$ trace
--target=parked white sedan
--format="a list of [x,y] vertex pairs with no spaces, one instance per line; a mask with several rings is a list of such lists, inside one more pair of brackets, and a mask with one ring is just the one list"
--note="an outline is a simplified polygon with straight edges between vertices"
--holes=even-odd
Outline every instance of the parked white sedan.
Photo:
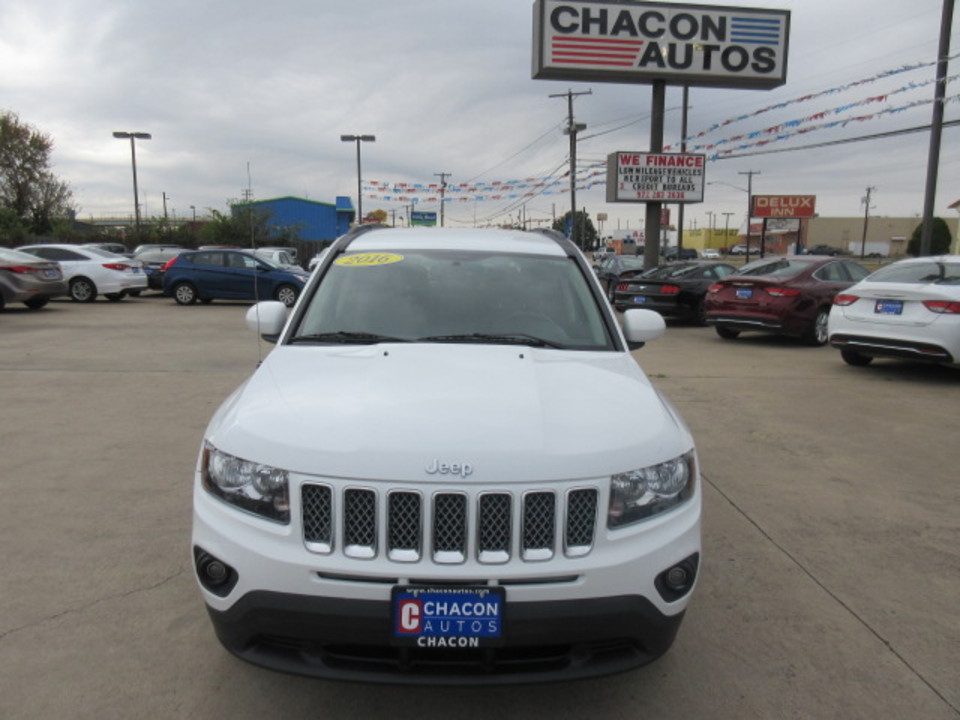
[[20,247],[16,249],[44,259],[58,262],[68,283],[69,295],[75,302],[93,302],[99,294],[103,294],[108,300],[119,301],[129,293],[136,294],[147,288],[147,278],[142,269],[142,264],[138,261],[97,248],[63,244],[37,244]]
[[849,365],[862,366],[869,364],[876,357],[889,357],[960,366],[960,255],[915,258],[899,261],[879,270],[835,297],[829,319],[829,343],[840,350],[843,358]]

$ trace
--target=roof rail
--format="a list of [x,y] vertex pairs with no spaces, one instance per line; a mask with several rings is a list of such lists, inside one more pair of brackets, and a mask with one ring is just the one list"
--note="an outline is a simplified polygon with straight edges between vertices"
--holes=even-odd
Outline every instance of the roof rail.
[[392,227],[381,223],[364,223],[351,228],[334,242],[340,249],[345,249],[357,238],[370,231],[378,229],[388,229]]
[[543,228],[539,227],[531,230],[529,232],[537,233],[543,235],[552,239],[566,252],[568,256],[577,257],[578,250],[575,244],[561,232],[552,228]]

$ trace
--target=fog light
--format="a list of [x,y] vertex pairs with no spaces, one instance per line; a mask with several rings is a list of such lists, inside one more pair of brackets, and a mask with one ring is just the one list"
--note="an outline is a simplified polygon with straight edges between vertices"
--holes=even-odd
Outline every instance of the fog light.
[[238,577],[236,571],[227,564],[198,547],[194,547],[195,568],[198,580],[205,589],[221,597],[227,596],[236,584]]
[[226,566],[221,562],[217,560],[211,560],[203,569],[210,583],[214,585],[219,585],[225,582],[229,576],[229,572]]
[[673,602],[682,598],[690,592],[695,582],[699,563],[699,554],[695,553],[660,573],[655,580],[655,587],[663,599],[668,602]]
[[[665,578],[665,584],[671,589],[678,592],[688,585],[688,574],[686,569],[681,566],[675,566],[667,571]],[[208,567],[208,572],[210,571]]]

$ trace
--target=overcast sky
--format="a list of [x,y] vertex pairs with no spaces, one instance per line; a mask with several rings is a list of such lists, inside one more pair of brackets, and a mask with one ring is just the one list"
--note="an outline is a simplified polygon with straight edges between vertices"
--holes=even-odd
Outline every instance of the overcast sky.
[[[72,186],[81,218],[133,214],[130,143],[112,138],[115,130],[149,132],[154,137],[137,143],[137,170],[144,213],[161,216],[165,192],[168,213],[179,218],[226,208],[249,188],[255,200],[292,195],[324,202],[357,194],[356,145],[341,142],[340,134],[375,134],[377,140],[362,147],[363,178],[389,184],[440,182],[437,173],[448,173],[449,184],[563,176],[568,158],[566,102],[548,95],[592,90],[575,101],[576,121],[587,124],[577,151],[583,168],[603,161],[610,152],[649,148],[650,86],[532,80],[532,0],[359,0],[350,3],[325,0],[169,0],[163,3],[116,0],[4,0],[0,5],[0,109],[54,138],[53,171]],[[866,118],[740,152],[768,152],[708,162],[705,203],[686,206],[686,224],[741,224],[746,207],[746,171],[753,170],[754,193],[817,195],[817,211],[824,216],[863,216],[865,189],[873,187],[870,216],[915,216],[922,212],[929,137],[925,132],[776,153],[771,152],[929,124],[932,111],[928,102],[906,111],[880,113],[933,98],[933,66],[876,79],[881,73],[936,59],[943,0],[742,0],[731,5],[792,11],[787,84],[773,90],[690,90],[689,134],[810,94],[818,97],[722,126],[693,143],[712,143],[827,112],[825,119]],[[944,129],[935,213],[954,218],[947,206],[960,198],[960,127]],[[447,225],[470,225],[519,215],[519,201],[504,199],[446,203]],[[578,206],[610,214],[605,229],[642,225],[643,204],[606,204],[603,184],[577,192]],[[558,192],[526,200],[526,217],[542,221],[569,210],[569,194]],[[678,144],[680,137],[680,88],[668,88],[665,143]],[[403,204],[370,198],[366,191],[362,207],[406,214]],[[960,101],[946,104],[945,121],[960,119]],[[956,16],[950,54],[960,53]],[[960,81],[947,85],[947,98],[960,94]],[[949,74],[960,74],[960,58],[951,62]]]

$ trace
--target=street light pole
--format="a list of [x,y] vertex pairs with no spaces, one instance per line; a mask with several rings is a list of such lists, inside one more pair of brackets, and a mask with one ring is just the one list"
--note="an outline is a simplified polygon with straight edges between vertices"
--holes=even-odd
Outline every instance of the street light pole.
[[358,198],[356,224],[361,224],[363,220],[362,205],[362,184],[361,161],[361,153],[360,146],[361,142],[375,142],[375,136],[366,134],[360,135],[352,134],[354,135],[341,135],[341,141],[346,142],[356,142]]
[[146,140],[152,139],[152,134],[144,132],[136,132],[114,131],[113,137],[119,139],[129,139],[131,150],[133,178],[133,184],[135,212],[135,226],[138,237],[140,234],[141,218],[140,214],[137,177],[135,143],[136,138]]
[[[747,175],[748,179],[748,187],[747,191],[748,199],[747,222],[746,235],[746,261],[749,262],[750,254],[750,242],[752,238],[751,233],[752,201],[752,176],[761,174],[760,171],[747,170],[737,173],[741,175]],[[761,236],[761,249],[763,246],[764,238]]]

